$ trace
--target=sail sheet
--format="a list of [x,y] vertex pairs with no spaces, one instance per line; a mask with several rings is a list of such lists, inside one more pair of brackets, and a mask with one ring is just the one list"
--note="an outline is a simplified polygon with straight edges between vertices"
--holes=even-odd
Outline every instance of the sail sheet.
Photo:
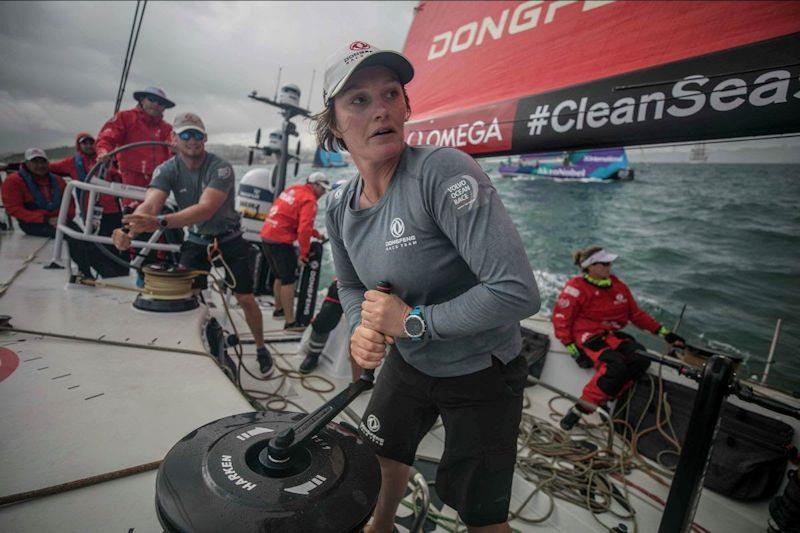
[[420,2],[403,51],[417,71],[408,89],[413,114],[404,133],[409,144],[453,145],[475,155],[494,155],[549,150],[608,147],[800,132],[800,2],[766,1],[687,1],[651,2],[591,0],[532,1]]

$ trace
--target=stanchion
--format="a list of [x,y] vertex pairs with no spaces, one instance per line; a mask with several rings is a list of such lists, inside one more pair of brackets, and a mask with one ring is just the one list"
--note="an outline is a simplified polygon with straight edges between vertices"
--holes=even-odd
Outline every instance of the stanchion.
[[679,461],[672,482],[667,502],[659,528],[659,533],[673,533],[690,531],[701,492],[714,438],[719,426],[721,409],[726,397],[732,390],[734,375],[733,361],[726,357],[714,354],[706,364],[696,397]]

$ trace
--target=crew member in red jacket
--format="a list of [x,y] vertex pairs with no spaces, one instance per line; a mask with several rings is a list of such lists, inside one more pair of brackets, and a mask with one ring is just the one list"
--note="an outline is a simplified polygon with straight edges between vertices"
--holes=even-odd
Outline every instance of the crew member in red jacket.
[[[132,109],[120,111],[102,127],[96,141],[97,159],[104,162],[108,153],[121,146],[136,142],[149,141],[171,142],[172,126],[162,119],[164,110],[175,106],[162,89],[155,87],[148,87],[142,90],[134,92],[133,96],[138,101],[138,105]],[[149,145],[123,151],[116,155],[123,183],[146,188],[150,182],[154,169],[173,155],[167,146]]]
[[[582,368],[595,368],[595,374],[583,389],[581,400],[597,406],[604,405],[608,400],[616,398],[647,370],[649,363],[648,359],[635,353],[646,349],[634,337],[619,331],[631,322],[640,329],[662,336],[668,343],[680,346],[686,345],[684,339],[664,327],[646,312],[638,307],[628,286],[615,276],[610,274],[611,264],[618,256],[598,247],[591,247],[573,254],[574,262],[582,271],[582,275],[573,277],[565,286],[556,302],[552,319],[555,335],[566,347],[568,352]],[[581,405],[577,404],[569,410],[560,423],[561,427],[568,431],[580,420],[581,414],[591,412]]]
[[[79,132],[76,137],[76,153],[61,160],[50,163],[50,171],[58,175],[69,176],[73,179],[86,182],[88,174],[96,163],[96,155],[95,140],[89,132]],[[97,203],[101,210],[100,225],[98,234],[104,236],[110,236],[114,229],[122,226],[122,216],[117,197],[100,194]],[[107,272],[120,276],[126,276],[129,269],[108,259],[109,268]],[[124,255],[111,245],[104,245],[108,252],[124,260]],[[88,199],[88,192],[84,192],[85,204]]]
[[[49,161],[45,152],[40,148],[30,148],[24,152],[24,161],[20,166],[18,172],[9,174],[3,182],[2,187],[3,204],[7,213],[16,219],[21,229],[28,235],[53,238],[56,233],[56,228],[65,185],[64,179],[49,171]],[[94,278],[90,268],[94,266],[101,276],[108,277],[107,264],[98,258],[99,254],[91,243],[75,240],[65,234],[65,239],[68,243],[71,258],[77,264],[80,271],[85,277]],[[74,207],[71,201],[66,224],[73,230],[80,231],[79,227],[70,219],[74,216]]]
[[264,252],[275,278],[273,286],[275,306],[273,317],[286,316],[284,329],[292,331],[301,331],[305,328],[296,324],[294,312],[295,272],[298,259],[293,243],[298,240],[300,252],[300,262],[307,264],[311,237],[321,238],[321,234],[314,229],[314,222],[317,211],[317,202],[331,187],[323,172],[314,172],[307,178],[306,183],[287,187],[273,204],[261,230]]

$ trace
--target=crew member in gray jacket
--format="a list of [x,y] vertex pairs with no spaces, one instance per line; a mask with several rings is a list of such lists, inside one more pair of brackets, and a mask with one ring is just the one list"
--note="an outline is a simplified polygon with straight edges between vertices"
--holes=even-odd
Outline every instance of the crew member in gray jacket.
[[[325,109],[315,117],[318,142],[327,150],[348,149],[359,174],[332,194],[327,213],[327,225],[339,286],[339,295],[351,329],[350,354],[363,369],[382,367],[359,429],[380,458],[382,485],[373,520],[364,531],[391,531],[396,510],[403,496],[419,442],[441,415],[447,438],[435,482],[440,499],[457,510],[471,531],[510,531],[507,520],[527,365],[522,356],[519,320],[539,310],[539,292],[519,236],[490,180],[471,156],[447,147],[410,147],[404,142],[403,127],[411,111],[404,86],[413,78],[413,67],[403,55],[356,41],[331,59],[325,74],[323,98]],[[391,283],[391,295],[373,289],[382,281]]]

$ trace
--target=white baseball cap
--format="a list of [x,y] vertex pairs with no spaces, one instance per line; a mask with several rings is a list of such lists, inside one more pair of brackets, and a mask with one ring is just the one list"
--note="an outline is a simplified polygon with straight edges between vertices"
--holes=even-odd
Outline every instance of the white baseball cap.
[[179,134],[185,131],[193,129],[200,131],[205,134],[207,133],[203,122],[197,114],[189,112],[178,114],[173,123],[173,130],[175,134]]
[[37,147],[33,147],[28,149],[24,152],[24,161],[30,161],[36,158],[43,158],[49,162],[49,159],[43,149]]
[[387,67],[397,74],[399,81],[404,85],[411,81],[414,75],[414,70],[409,60],[398,52],[378,49],[363,41],[354,41],[345,48],[339,51],[328,59],[324,77],[323,90],[323,103],[326,107],[330,100],[337,95],[345,85],[349,78],[358,67],[381,65]]
[[331,189],[330,183],[326,176],[323,172],[313,172],[307,179],[307,183],[317,184],[327,191]]
[[590,256],[581,262],[581,268],[586,268],[591,265],[597,263],[609,263],[613,261],[618,258],[617,254],[610,253],[603,249],[601,249]]

